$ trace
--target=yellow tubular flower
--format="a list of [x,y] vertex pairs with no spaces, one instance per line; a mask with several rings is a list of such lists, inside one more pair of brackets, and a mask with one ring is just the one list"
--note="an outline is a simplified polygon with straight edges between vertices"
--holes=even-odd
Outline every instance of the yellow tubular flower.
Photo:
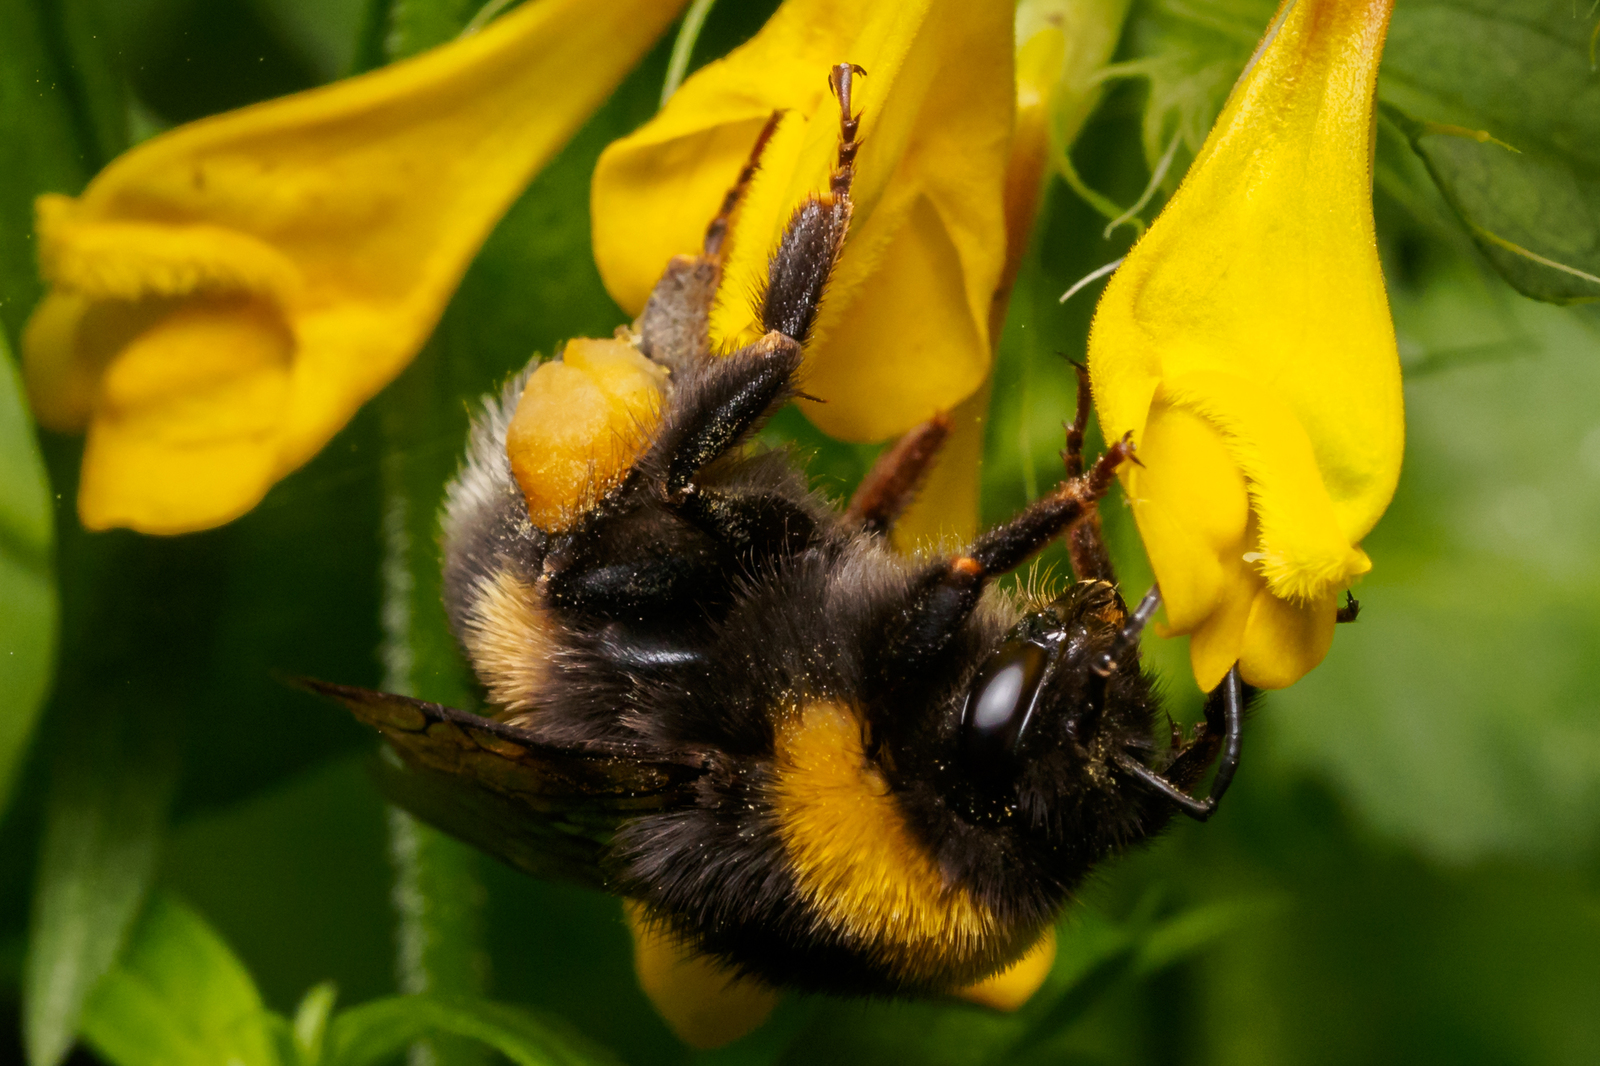
[[157,534],[215,527],[249,510],[277,480],[306,461],[415,356],[487,233],[531,178],[606,97],[675,16],[683,0],[535,0],[470,37],[371,74],[180,127],[130,151],[107,167],[77,199],[49,194],[37,203],[41,269],[53,287],[30,321],[24,341],[27,384],[39,421],[50,429],[87,431],[79,498],[80,519],[88,529],[125,526]]
[[1164,599],[1170,632],[1191,634],[1191,662],[1201,688],[1212,689],[1237,659],[1246,682],[1266,688],[1288,686],[1320,662],[1331,643],[1338,593],[1371,566],[1358,544],[1384,511],[1397,483],[1403,445],[1403,411],[1397,351],[1376,249],[1371,204],[1372,123],[1376,75],[1392,0],[1286,0],[1176,195],[1113,278],[1098,306],[1088,360],[1099,415],[1108,439],[1132,432],[1143,466],[1127,466],[1122,477]]
[[698,250],[704,231],[764,122],[776,108],[786,111],[735,223],[722,297],[712,322],[713,342],[725,345],[755,335],[753,298],[766,274],[766,260],[792,210],[806,195],[826,188],[838,141],[838,110],[826,86],[829,67],[845,60],[868,71],[855,85],[856,104],[864,111],[851,232],[808,345],[803,387],[827,402],[805,404],[806,415],[831,436],[856,441],[885,440],[972,396],[987,378],[991,361],[989,311],[1005,259],[1003,190],[1014,103],[1011,5],[918,0],[863,4],[832,0],[787,0],[752,41],[691,76],[652,122],[606,149],[594,176],[592,199],[595,256],[608,290],[629,313],[638,313],[671,256]]

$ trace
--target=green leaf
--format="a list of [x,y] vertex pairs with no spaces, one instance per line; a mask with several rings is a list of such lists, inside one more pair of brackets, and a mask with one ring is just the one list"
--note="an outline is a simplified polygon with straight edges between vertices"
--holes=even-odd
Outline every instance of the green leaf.
[[85,999],[116,959],[150,884],[176,774],[176,760],[167,739],[119,706],[93,705],[76,709],[70,733],[61,737],[50,787],[24,974],[23,1030],[30,1066],[55,1066],[72,1045]]
[[1437,184],[1495,268],[1518,290],[1537,299],[1561,304],[1600,299],[1600,173],[1590,174],[1564,160],[1521,153],[1496,140],[1459,127],[1401,119],[1400,124]]
[[322,1060],[327,1027],[337,996],[337,987],[331,982],[324,982],[308,990],[296,1010],[292,1025],[293,1046],[301,1062],[309,1066],[314,1066]]
[[16,775],[49,686],[55,653],[58,607],[52,563],[53,533],[50,488],[22,393],[22,383],[0,327],[0,602],[6,605],[0,613],[0,691],[7,695],[0,713],[0,815],[6,809]]
[[1454,0],[1399,6],[1394,16],[1384,68],[1383,96],[1448,201],[1496,269],[1518,290],[1537,299],[1560,303],[1600,299],[1600,75],[1594,70],[1592,50],[1596,19],[1591,5],[1574,5],[1567,0],[1524,0],[1513,5],[1487,0]]
[[483,5],[482,0],[393,0],[389,16],[389,31],[384,47],[391,60],[410,56],[453,39]]
[[472,1039],[495,1049],[522,1066],[601,1066],[617,1061],[608,1054],[566,1031],[559,1023],[512,1006],[486,1001],[427,995],[416,995],[377,1000],[343,1011],[335,1017],[328,1031],[326,1066],[366,1066],[378,1062],[416,1040],[429,1036],[450,1035]]
[[1134,972],[1141,976],[1152,974],[1199,954],[1250,921],[1258,921],[1282,908],[1283,900],[1246,897],[1205,904],[1179,913],[1153,928],[1138,946]]
[[198,914],[170,897],[157,894],[140,922],[125,957],[101,982],[88,1003],[83,1022],[85,1037],[99,1056],[117,1066],[278,1066],[272,1022],[246,969]]

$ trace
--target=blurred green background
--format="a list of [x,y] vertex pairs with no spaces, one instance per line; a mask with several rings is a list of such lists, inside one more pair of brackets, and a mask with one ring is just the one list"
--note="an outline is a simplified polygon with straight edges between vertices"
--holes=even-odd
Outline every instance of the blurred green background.
[[[1398,0],[1384,83],[1376,186],[1380,237],[1405,372],[1409,440],[1399,494],[1366,546],[1373,560],[1357,625],[1341,627],[1327,662],[1293,689],[1267,696],[1249,726],[1242,772],[1220,813],[1103,869],[1061,924],[1061,959],[1047,989],[1016,1018],[959,1006],[794,999],[744,1042],[700,1056],[676,1043],[636,988],[618,903],[577,889],[534,882],[420,830],[435,888],[462,906],[419,916],[405,890],[417,864],[365,773],[374,740],[341,711],[281,685],[284,673],[403,688],[465,705],[472,696],[437,607],[434,508],[464,440],[467,402],[569,336],[607,335],[624,317],[603,291],[588,248],[588,177],[600,149],[654,113],[672,42],[669,34],[494,231],[422,357],[318,457],[232,526],[168,540],[79,530],[72,505],[81,440],[42,434],[43,486],[8,376],[0,387],[0,684],[15,704],[0,711],[0,740],[25,733],[37,687],[55,677],[0,825],[0,1063],[24,1062],[24,996],[38,959],[56,959],[62,1004],[104,971],[148,884],[185,901],[231,945],[271,1009],[289,1013],[309,987],[331,978],[346,1004],[416,989],[396,946],[410,925],[456,931],[459,988],[554,1015],[625,1062],[1600,1063],[1600,316],[1519,294],[1571,299],[1468,235],[1490,209],[1527,221],[1511,194],[1473,201],[1475,162],[1429,142],[1416,118],[1483,127],[1570,167],[1579,212],[1554,216],[1581,259],[1600,250],[1600,91],[1583,50],[1596,24],[1586,0]],[[322,82],[448,38],[477,7],[462,0],[0,0],[0,323],[12,352],[39,290],[32,258],[31,197],[73,191],[125,145],[175,123]],[[1052,180],[1012,304],[995,379],[984,480],[985,521],[1006,517],[1056,477],[1061,431],[1098,284],[1062,306],[1056,297],[1132,243],[1061,182]],[[1258,0],[1140,0],[1124,32],[1122,72],[1071,153],[1083,181],[1122,205],[1136,201],[1168,144],[1177,144],[1169,192],[1272,11]],[[845,495],[875,450],[829,443],[788,411],[766,433],[810,446],[818,486]],[[694,50],[697,65],[755,33],[774,4],[721,0]],[[1183,642],[1146,641],[1181,718],[1197,713]],[[1126,586],[1137,593],[1150,582],[1128,515],[1115,498],[1104,508]],[[1564,66],[1539,59],[1540,41],[1562,48]]]

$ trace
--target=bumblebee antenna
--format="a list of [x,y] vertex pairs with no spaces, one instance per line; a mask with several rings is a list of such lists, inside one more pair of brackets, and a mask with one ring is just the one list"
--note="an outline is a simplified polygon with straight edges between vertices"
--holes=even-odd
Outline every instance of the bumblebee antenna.
[[1141,633],[1161,603],[1159,586],[1152,586],[1127,620],[1124,626],[1112,639],[1110,646],[1090,661],[1089,698],[1078,726],[1086,736],[1095,731],[1106,702],[1107,681],[1118,670],[1120,662],[1130,652],[1136,653]]
[[1159,585],[1153,585],[1129,617],[1124,627],[1120,630],[1110,646],[1091,663],[1091,670],[1101,678],[1107,678],[1119,668],[1120,659],[1129,651],[1137,647],[1143,630],[1161,603]]
[[1209,794],[1202,801],[1180,790],[1166,778],[1125,752],[1119,752],[1116,757],[1117,766],[1162,794],[1195,820],[1204,822],[1214,813],[1219,802],[1230,786],[1238,767],[1242,745],[1243,705],[1242,683],[1236,663],[1222,681],[1222,722],[1224,733],[1223,749]]

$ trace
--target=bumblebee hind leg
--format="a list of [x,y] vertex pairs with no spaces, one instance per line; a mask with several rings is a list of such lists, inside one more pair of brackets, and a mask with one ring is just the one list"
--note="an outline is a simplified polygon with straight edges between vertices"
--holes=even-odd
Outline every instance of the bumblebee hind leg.
[[700,256],[675,256],[656,285],[636,325],[640,350],[649,358],[678,372],[709,358],[709,317],[722,277],[722,270],[730,245],[728,239],[732,218],[760,166],[760,159],[783,114],[775,111],[764,124],[736,181],[727,192],[718,213],[707,227]]
[[843,63],[832,68],[828,82],[840,104],[840,142],[827,193],[806,198],[793,213],[770,260],[767,281],[761,300],[761,320],[765,331],[781,333],[803,344],[807,341],[828,280],[843,245],[853,211],[851,191],[861,114],[852,110],[853,78],[866,72],[855,64]]
[[[766,335],[728,356],[694,363],[676,384],[676,394],[648,457],[651,468],[661,474],[669,499],[681,500],[696,472],[737,443],[794,393],[794,378],[820,302],[848,229],[852,208],[850,197],[860,118],[851,108],[851,81],[862,69],[851,64],[839,64],[830,73],[830,83],[840,102],[840,142],[828,192],[805,199],[792,214],[771,260],[759,312]],[[707,246],[720,253],[724,237],[721,214],[708,231]],[[736,185],[727,202],[736,204],[742,185]]]

